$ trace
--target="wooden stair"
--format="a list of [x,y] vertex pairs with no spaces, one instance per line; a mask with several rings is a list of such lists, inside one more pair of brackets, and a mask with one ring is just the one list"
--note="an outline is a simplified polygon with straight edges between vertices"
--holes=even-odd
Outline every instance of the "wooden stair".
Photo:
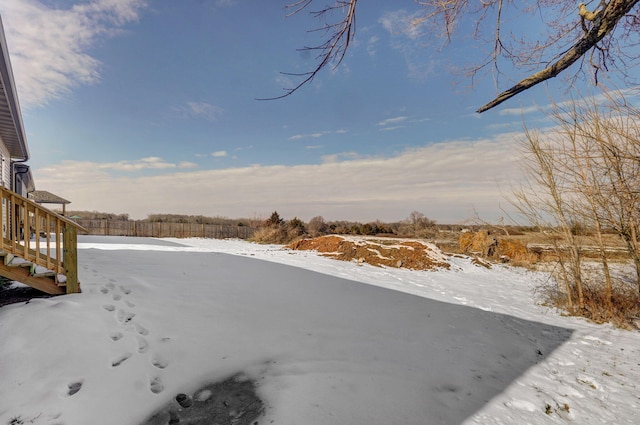
[[0,275],[10,280],[17,281],[50,294],[80,293],[80,284],[78,280],[77,247],[77,231],[86,232],[84,228],[71,220],[5,188],[0,185],[0,266]]
[[0,251],[0,257],[3,261],[0,262],[0,275],[4,276],[5,278],[23,283],[46,293],[56,295],[66,293],[66,280],[65,276],[59,275],[52,271],[44,268],[22,258],[5,251]]

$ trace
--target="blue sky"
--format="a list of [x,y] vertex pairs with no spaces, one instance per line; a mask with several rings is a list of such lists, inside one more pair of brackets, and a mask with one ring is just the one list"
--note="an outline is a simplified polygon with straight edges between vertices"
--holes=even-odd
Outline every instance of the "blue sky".
[[[458,223],[477,213],[489,222],[503,216],[511,183],[519,179],[517,142],[524,116],[548,101],[549,87],[541,86],[479,116],[474,111],[497,93],[491,78],[479,81],[471,90],[464,85],[470,82],[452,74],[451,67],[469,64],[481,50],[472,40],[457,41],[440,53],[407,28],[405,21],[420,9],[413,1],[368,0],[359,5],[355,43],[338,69],[325,69],[317,78],[287,99],[260,102],[257,98],[276,96],[296,82],[280,72],[304,72],[315,67],[314,55],[296,49],[317,43],[317,34],[307,32],[320,24],[305,14],[286,18],[285,1],[234,0],[3,0],[0,5],[32,157],[30,161],[38,189],[51,191],[73,202],[68,208],[130,214],[135,219],[154,213],[176,213],[234,217],[266,217],[275,209],[285,218],[322,216],[328,219],[401,221],[416,209],[441,223]],[[537,31],[536,23],[529,21],[530,31]]]

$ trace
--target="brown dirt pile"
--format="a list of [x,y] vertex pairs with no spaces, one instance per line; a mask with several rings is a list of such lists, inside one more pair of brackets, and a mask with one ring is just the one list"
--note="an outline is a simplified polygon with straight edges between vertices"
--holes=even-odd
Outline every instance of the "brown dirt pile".
[[294,250],[315,250],[324,256],[339,260],[356,262],[360,264],[365,263],[377,266],[381,266],[419,270],[431,270],[437,268],[447,268],[451,267],[446,261],[444,255],[434,246],[414,240],[405,240],[391,239],[387,240],[373,239],[349,239],[338,236],[325,236],[313,239],[304,239],[295,242],[285,247]]

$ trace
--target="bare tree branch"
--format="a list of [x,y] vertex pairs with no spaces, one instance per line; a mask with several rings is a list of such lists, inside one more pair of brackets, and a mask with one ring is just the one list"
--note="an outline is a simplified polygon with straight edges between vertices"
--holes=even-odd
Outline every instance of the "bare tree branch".
[[[569,0],[533,0],[521,3],[510,0],[482,0],[478,2],[467,0],[413,0],[425,9],[422,16],[412,18],[412,25],[417,26],[428,23],[433,40],[445,37],[448,41],[464,17],[468,15],[474,16],[477,24],[473,37],[480,38],[482,25],[486,18],[495,13],[495,21],[491,38],[492,51],[480,65],[472,67],[469,73],[473,80],[480,71],[487,71],[492,64],[497,76],[503,74],[498,64],[501,59],[509,60],[517,67],[544,67],[498,95],[495,99],[478,109],[479,113],[486,111],[540,83],[556,77],[577,62],[590,65],[597,86],[600,71],[605,71],[618,60],[624,60],[624,52],[619,42],[624,41],[627,47],[634,46],[633,41],[629,39],[630,34],[639,33],[639,17],[630,12],[640,0],[604,0],[589,2],[594,9],[590,11],[585,4],[580,3],[576,11],[575,3]],[[281,73],[285,75],[299,77],[301,81],[291,88],[284,88],[284,95],[259,100],[281,99],[292,94],[315,78],[322,69],[329,65],[336,67],[342,62],[355,34],[355,20],[357,0],[326,0],[330,3],[318,11],[308,12],[315,18],[325,18],[336,11],[340,16],[309,32],[325,31],[326,40],[317,45],[305,47],[299,50],[317,53],[317,63],[312,71],[301,73]],[[503,20],[508,6],[526,13],[546,12],[544,19],[551,31],[545,38],[530,44],[525,37],[518,39],[511,34],[511,41],[502,38],[504,33],[510,34],[508,29],[503,30]],[[293,0],[286,8],[290,17],[309,9],[314,0]],[[612,37],[615,27],[621,27],[621,36]],[[521,48],[512,48],[514,43],[521,44]],[[627,55],[630,60],[637,59]]]
[[[335,68],[341,63],[355,35],[355,26],[356,8],[357,0],[336,0],[335,4],[331,6],[327,6],[319,11],[311,12],[311,15],[317,18],[321,18],[332,12],[339,10],[346,10],[344,18],[338,22],[325,25],[312,31],[324,31],[330,33],[329,38],[323,43],[317,46],[305,47],[299,50],[306,51],[319,51],[317,57],[318,63],[313,71],[302,73],[282,73],[284,75],[306,77],[293,88],[285,88],[285,94],[270,98],[262,98],[257,100],[274,100],[283,98],[292,94],[304,85],[313,80],[318,73],[325,67],[333,62]],[[313,0],[300,0],[287,6],[287,8],[293,11],[286,16],[290,16],[300,12],[309,6]]]
[[618,23],[640,0],[611,0],[602,11],[596,14],[591,27],[562,57],[552,64],[544,69],[535,73],[521,81],[509,89],[501,93],[493,100],[477,110],[478,114],[484,112],[498,105],[516,95],[534,86],[551,78],[555,77],[579,60],[591,49],[597,47],[597,44],[606,36],[612,32]]

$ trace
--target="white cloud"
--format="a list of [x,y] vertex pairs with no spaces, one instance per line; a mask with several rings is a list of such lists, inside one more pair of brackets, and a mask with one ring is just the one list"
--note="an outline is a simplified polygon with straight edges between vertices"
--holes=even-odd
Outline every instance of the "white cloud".
[[388,11],[379,19],[379,23],[383,26],[383,28],[393,35],[403,35],[412,40],[418,40],[421,36],[420,27],[415,24],[415,16],[413,16],[403,9],[395,11]]
[[227,157],[228,155],[227,151],[223,150],[219,150],[221,151],[216,151],[211,153],[211,156],[214,157],[219,158],[223,157]]
[[197,168],[198,166],[197,164],[189,161],[182,161],[177,164],[177,168],[182,169]]
[[335,134],[344,134],[348,133],[348,131],[344,129],[338,129],[340,130],[332,131],[324,131],[312,133],[300,134],[294,135],[289,137],[288,140],[299,140],[311,138],[318,138],[322,137],[326,135]]
[[[500,189],[508,189],[510,180],[520,177],[514,134],[505,134],[492,140],[451,141],[403,151],[392,157],[359,157],[355,152],[324,157],[325,163],[289,166],[264,166],[258,165],[239,168],[183,171],[168,166],[166,173],[150,176],[134,174],[124,175],[115,171],[123,167],[90,162],[69,161],[33,170],[39,188],[57,193],[71,201],[74,209],[128,212],[132,217],[143,218],[150,213],[168,212],[239,217],[266,214],[276,209],[285,217],[297,216],[306,219],[320,214],[328,219],[381,220],[403,220],[412,210],[418,210],[442,223],[459,222],[470,217],[472,208],[476,209],[484,220],[491,220],[502,215],[499,206],[506,203]],[[156,166],[165,162],[158,158],[146,158],[136,162]]]
[[511,115],[523,116],[531,113],[542,112],[542,108],[534,105],[535,106],[509,108],[501,109],[498,114],[502,115],[513,116]]
[[383,28],[389,33],[390,37],[391,47],[401,52],[405,60],[409,77],[421,81],[425,80],[436,73],[438,69],[438,60],[433,59],[434,55],[432,50],[427,49],[424,40],[424,35],[423,26],[417,23],[424,12],[423,9],[412,14],[404,10],[398,10],[385,12],[378,21]]
[[396,124],[407,120],[409,118],[405,116],[399,116],[397,117],[389,118],[384,120],[377,123],[378,126],[386,126],[392,124]]
[[201,117],[209,121],[217,121],[224,112],[224,109],[218,106],[205,102],[187,102],[184,106],[176,108],[176,110],[187,116]]
[[299,134],[289,137],[289,140],[299,140],[309,138],[319,138],[328,133],[326,132],[319,132],[315,133]]
[[77,85],[97,83],[100,78],[100,62],[88,53],[90,49],[99,39],[117,34],[122,26],[138,20],[140,11],[144,9],[148,3],[144,0],[94,0],[74,5],[67,9],[55,8],[37,0],[2,0],[0,7],[11,57],[12,64],[22,106],[26,108],[45,105],[52,100],[66,95]]
[[322,161],[326,164],[331,163],[336,163],[342,161],[346,161],[360,159],[363,157],[361,155],[355,152],[342,152],[334,154],[326,155],[321,157]]
[[191,162],[183,161],[177,164],[164,161],[161,157],[147,157],[136,160],[126,160],[110,163],[99,163],[94,166],[101,170],[109,170],[130,172],[134,171],[149,170],[184,169],[197,167],[197,165]]
[[368,54],[372,57],[376,56],[377,52],[377,44],[379,40],[379,37],[374,35],[369,38],[367,42],[367,46],[366,49]]

